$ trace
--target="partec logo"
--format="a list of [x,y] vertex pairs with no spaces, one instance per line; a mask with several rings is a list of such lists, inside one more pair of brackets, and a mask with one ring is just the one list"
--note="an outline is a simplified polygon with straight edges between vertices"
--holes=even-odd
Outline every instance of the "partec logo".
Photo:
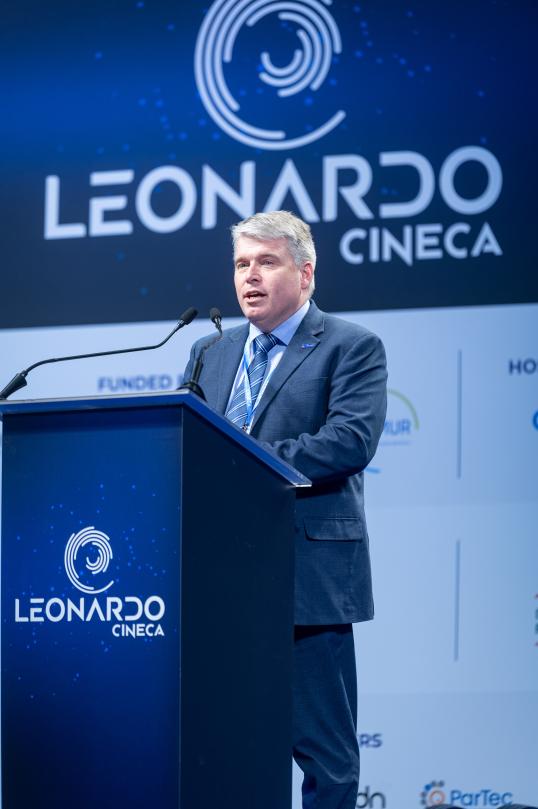
[[426,785],[420,795],[422,806],[431,807],[438,806],[445,803],[446,797],[444,790],[444,781],[432,781]]
[[94,576],[106,572],[113,556],[109,537],[103,532],[96,530],[93,526],[89,526],[71,535],[66,546],[64,556],[64,562],[67,575],[72,584],[78,589],[85,593],[92,594],[102,593],[111,587],[114,581],[110,581],[105,586],[97,587],[83,583],[76,566],[77,557],[80,551],[90,545],[96,556],[93,560],[89,555],[85,557],[85,572]]
[[249,146],[269,150],[289,149],[301,147],[318,140],[335,128],[346,117],[343,110],[336,111],[326,122],[304,135],[291,136],[283,129],[267,129],[251,125],[240,116],[241,107],[226,81],[225,69],[232,61],[236,40],[243,27],[252,28],[265,17],[276,12],[280,21],[294,25],[299,46],[286,66],[278,66],[274,64],[268,51],[262,51],[259,56],[260,68],[257,79],[273,89],[281,99],[289,98],[306,90],[317,91],[327,78],[334,54],[340,54],[342,50],[340,33],[332,16],[327,9],[333,0],[279,0],[216,0],[207,12],[197,38],[194,67],[197,86],[204,106],[217,125],[230,137]]
[[464,790],[457,788],[448,789],[443,780],[427,782],[420,794],[420,802],[422,807],[435,807],[447,804],[451,807],[474,807],[478,809],[489,809],[489,807],[499,807],[511,804],[513,800],[513,793],[509,791],[502,792],[486,788],[475,790]]

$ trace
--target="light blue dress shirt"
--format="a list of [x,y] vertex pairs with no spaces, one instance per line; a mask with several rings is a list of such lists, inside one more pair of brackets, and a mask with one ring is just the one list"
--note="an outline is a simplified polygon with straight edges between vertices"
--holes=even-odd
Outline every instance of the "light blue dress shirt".
[[[307,300],[295,313],[270,332],[281,341],[268,352],[268,364],[261,388],[258,395],[254,412],[264,393],[270,378],[281,360],[285,350],[308,311],[311,300]],[[248,358],[248,363],[252,362],[253,354],[252,343],[256,337],[262,333],[260,329],[251,323],[243,354]],[[226,409],[228,409],[237,390],[243,383],[245,372],[246,374],[244,359],[242,359],[239,365]]]

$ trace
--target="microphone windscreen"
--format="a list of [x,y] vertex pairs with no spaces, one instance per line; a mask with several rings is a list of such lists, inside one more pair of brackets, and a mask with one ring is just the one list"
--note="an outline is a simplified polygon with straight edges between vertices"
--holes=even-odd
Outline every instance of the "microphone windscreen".
[[184,324],[187,325],[197,316],[198,310],[193,307],[189,307],[188,309],[184,311],[180,318],[180,321],[183,321]]

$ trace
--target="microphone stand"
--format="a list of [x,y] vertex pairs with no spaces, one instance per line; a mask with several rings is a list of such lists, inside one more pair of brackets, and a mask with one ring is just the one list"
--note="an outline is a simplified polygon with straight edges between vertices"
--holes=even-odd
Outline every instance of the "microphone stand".
[[195,308],[189,307],[182,315],[172,331],[158,344],[146,346],[99,352],[54,358],[39,361],[30,366],[26,369],[16,374],[0,392],[0,400],[5,400],[13,393],[27,385],[26,377],[34,368],[47,364],[72,360],[105,356],[155,349],[160,347],[166,343],[178,330],[187,325],[197,316],[198,312]]
[[222,318],[219,310],[215,307],[210,310],[210,318],[213,323],[219,332],[218,336],[205,345],[201,350],[199,355],[194,364],[193,371],[190,380],[179,387],[178,391],[189,391],[195,394],[200,398],[205,401],[205,395],[199,383],[199,379],[203,368],[203,359],[206,351],[221,339],[223,335],[221,323]]

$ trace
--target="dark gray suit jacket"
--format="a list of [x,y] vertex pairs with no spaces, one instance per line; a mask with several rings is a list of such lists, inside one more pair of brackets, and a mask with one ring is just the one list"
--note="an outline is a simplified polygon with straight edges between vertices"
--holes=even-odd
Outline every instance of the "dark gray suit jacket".
[[[363,471],[373,457],[384,423],[386,408],[386,365],[384,348],[378,337],[360,326],[322,312],[312,303],[272,376],[255,412],[251,435],[313,481],[312,489],[298,491],[296,509],[295,624],[333,624],[361,621],[374,617],[369,552],[363,500]],[[206,351],[200,383],[209,404],[221,414],[225,412],[248,333],[248,324],[224,332],[224,338]],[[194,361],[208,337],[194,343],[184,379],[189,379]]]

